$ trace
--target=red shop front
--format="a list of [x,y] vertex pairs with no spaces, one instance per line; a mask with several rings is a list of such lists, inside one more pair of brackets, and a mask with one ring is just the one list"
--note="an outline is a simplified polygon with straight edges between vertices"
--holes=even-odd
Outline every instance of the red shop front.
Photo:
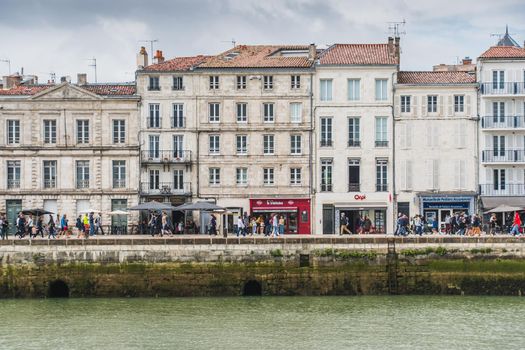
[[273,199],[250,199],[250,215],[257,216],[261,216],[265,217],[273,213],[284,216],[285,222],[285,234],[311,234],[310,213],[310,199],[287,199],[275,198]]

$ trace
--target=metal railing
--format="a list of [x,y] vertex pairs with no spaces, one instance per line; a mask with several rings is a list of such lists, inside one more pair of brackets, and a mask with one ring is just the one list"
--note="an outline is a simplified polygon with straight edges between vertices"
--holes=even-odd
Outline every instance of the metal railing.
[[376,184],[376,191],[379,192],[384,192],[388,191],[388,184]]
[[142,162],[145,163],[186,163],[191,162],[191,150],[146,150],[141,152]]
[[525,184],[480,184],[480,191],[481,195],[492,196],[525,196]]
[[171,128],[185,128],[186,124],[186,117],[174,116],[172,116],[171,119]]
[[124,179],[113,179],[113,188],[125,188],[126,186],[126,180]]
[[148,86],[148,91],[160,91],[160,86]]
[[375,147],[388,147],[388,141],[382,140],[376,140],[375,143]]
[[333,185],[331,183],[329,184],[321,184],[321,192],[331,192],[332,190]]
[[320,146],[323,147],[331,147],[333,145],[333,141],[331,140],[320,140]]
[[89,180],[77,180],[76,183],[76,188],[78,189],[82,189],[89,188]]
[[154,128],[161,128],[162,126],[162,117],[148,117],[147,120],[147,128],[153,129]]
[[349,140],[348,143],[348,147],[361,147],[361,141],[359,140]]
[[490,82],[488,83],[480,83],[480,92],[484,95],[488,95],[492,94],[499,95],[507,94],[508,95],[525,94],[525,82]]
[[150,195],[191,195],[191,182],[185,182],[176,186],[174,182],[160,182],[156,183],[144,182],[140,182],[140,193]]
[[7,182],[7,188],[10,189],[20,188],[20,179],[8,179]]
[[521,149],[522,150],[482,150],[482,162],[490,163],[495,162],[493,163],[506,162],[525,162],[525,150]]
[[508,128],[512,129],[513,128],[525,128],[525,116],[483,116],[481,119],[481,125],[483,129],[491,129]]
[[349,183],[348,188],[348,192],[359,192],[360,190],[360,184],[358,183]]
[[44,188],[56,188],[56,179],[50,179],[48,180],[44,180]]

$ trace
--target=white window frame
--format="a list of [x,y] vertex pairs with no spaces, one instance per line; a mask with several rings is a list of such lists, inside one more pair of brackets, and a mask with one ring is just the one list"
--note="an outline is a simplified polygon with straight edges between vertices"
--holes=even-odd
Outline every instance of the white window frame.
[[301,168],[297,168],[293,167],[291,168],[290,169],[290,185],[293,186],[300,186],[302,183],[302,173]]
[[301,85],[301,81],[300,80],[301,76],[299,75],[291,75],[291,89],[300,89]]
[[273,82],[273,75],[264,75],[263,78],[263,89],[266,90],[272,90],[274,85]]
[[236,168],[236,185],[239,186],[247,186],[248,183],[247,178],[248,169],[245,167],[239,167],[241,168]]
[[173,82],[172,86],[172,90],[176,91],[180,91],[184,90],[184,80],[183,76],[179,75],[177,75],[172,77],[172,82]]
[[275,149],[275,135],[271,134],[267,134],[263,135],[263,154],[266,155],[274,155]]
[[236,78],[236,89],[239,90],[245,90],[247,87],[247,76],[245,75],[237,75]]
[[320,147],[332,147],[333,145],[333,117],[321,117],[320,120]]
[[437,113],[437,107],[438,99],[438,95],[427,95],[427,113]]
[[212,186],[216,186],[220,185],[220,168],[216,167],[210,167],[209,170],[209,185]]
[[6,189],[11,189],[20,188],[21,182],[21,161],[19,160],[10,160],[6,161],[6,168],[7,170],[6,175],[7,185]]
[[210,102],[208,105],[208,113],[209,119],[208,119],[210,123],[219,123],[220,121],[220,103],[216,102]]
[[244,102],[239,102],[241,103],[236,103],[236,117],[237,123],[247,123],[247,118],[248,104]]
[[8,119],[6,123],[7,124],[6,129],[7,127],[7,144],[20,144],[21,134],[20,124],[20,120],[14,119]]
[[75,162],[76,176],[76,188],[78,189],[82,189],[89,188],[90,184],[90,161],[88,160],[78,160]]
[[124,119],[113,119],[113,131],[112,136],[113,144],[125,144],[126,142],[126,120]]
[[332,90],[333,83],[333,79],[320,79],[320,101],[332,101],[333,97],[333,88]]
[[400,109],[401,113],[410,113],[411,111],[411,95],[403,95],[401,96],[400,97]]
[[43,135],[44,143],[47,144],[56,144],[57,142],[57,123],[55,119],[46,119],[48,120],[43,120],[43,131],[44,131]]
[[77,144],[89,144],[90,142],[90,123],[89,119],[77,119],[76,122],[76,138]]
[[388,100],[388,79],[387,79],[381,78],[383,79],[375,79],[375,93],[376,101],[384,101]]
[[320,179],[320,192],[333,192],[333,179],[334,169],[333,158],[321,158],[320,164],[321,168],[320,173],[321,174]]
[[290,137],[290,154],[293,155],[301,155],[302,153],[302,135],[300,134],[291,134]]
[[348,89],[347,93],[347,97],[348,101],[359,101],[360,99],[360,85],[361,79],[357,78],[351,78],[347,80],[347,89]]
[[275,172],[274,168],[263,168],[263,185],[266,186],[271,186],[275,185]]
[[125,188],[126,186],[126,161],[124,160],[113,160],[112,163],[112,184],[113,188]]
[[149,109],[148,107],[149,112],[148,117],[148,121],[147,119],[149,129],[157,128],[161,128],[160,103],[149,103]]
[[263,105],[263,122],[266,123],[274,123],[275,121],[275,105],[274,103],[264,102]]
[[212,154],[216,155],[220,154],[220,135],[218,134],[210,134],[209,137],[209,152],[210,156]]
[[[43,187],[46,188],[57,188],[57,161],[55,160],[44,160],[42,164],[43,170],[42,169]],[[45,176],[48,175],[50,176]]]
[[291,102],[290,105],[290,122],[293,123],[301,123],[302,121],[302,103],[300,102]]
[[209,89],[212,90],[218,90],[220,87],[220,83],[219,76],[215,75],[211,75],[210,77],[209,75]]
[[244,134],[239,134],[241,135],[236,135],[236,154],[239,155],[245,155],[249,152],[247,150],[248,145],[248,141],[247,140],[248,136]]
[[454,95],[454,112],[457,113],[464,113],[465,111],[465,96],[463,95]]
[[172,106],[172,113],[173,111],[172,120],[172,128],[183,128],[185,127],[184,108],[184,103],[173,103]]

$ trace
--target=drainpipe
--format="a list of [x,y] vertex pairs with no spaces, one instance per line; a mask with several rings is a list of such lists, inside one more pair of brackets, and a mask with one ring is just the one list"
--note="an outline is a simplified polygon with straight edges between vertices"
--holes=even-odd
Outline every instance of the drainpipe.
[[[392,102],[390,106],[391,107],[392,123],[392,183],[392,200],[393,204],[392,207],[393,211],[392,215],[393,219],[393,224],[395,225],[397,218],[397,205],[396,180],[395,151],[395,124],[396,126],[395,119],[395,110],[394,106],[395,100],[395,93],[396,87],[394,81],[395,76],[396,78],[397,71],[392,73],[391,79],[392,83]],[[399,71],[399,64],[397,68]]]
[[315,210],[316,204],[313,194],[314,193],[313,188],[313,148],[313,142],[312,138],[313,138],[314,123],[313,90],[313,73],[310,73],[310,117],[309,140],[309,186],[310,210],[310,224],[311,230],[310,234],[312,234],[312,231],[316,229],[315,227],[316,222],[312,222],[311,218],[313,217],[312,210]]

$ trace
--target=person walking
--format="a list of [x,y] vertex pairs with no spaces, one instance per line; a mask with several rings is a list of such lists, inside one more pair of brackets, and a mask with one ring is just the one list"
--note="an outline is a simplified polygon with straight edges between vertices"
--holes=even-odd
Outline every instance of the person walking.
[[214,214],[211,214],[210,225],[210,235],[218,236],[217,235],[217,223],[216,218]]
[[67,215],[65,214],[64,213],[60,221],[61,231],[61,235],[66,235],[66,238],[70,238],[71,232],[69,231]]
[[520,228],[522,224],[520,216],[518,212],[516,210],[514,217],[512,227],[510,233],[511,235],[516,236],[520,236]]
[[285,229],[285,220],[283,215],[281,215],[279,219],[279,233],[280,235],[284,235]]
[[50,219],[48,223],[47,230],[48,228],[48,238],[49,240],[52,236],[53,239],[56,239],[55,227],[55,223],[52,215],[50,215]]
[[240,216],[239,215],[237,222],[237,236],[238,238],[240,234],[244,237],[246,237],[246,235],[244,223],[243,218]]
[[2,240],[7,239],[7,235],[8,227],[6,216],[2,214],[1,216],[0,214],[0,235]]
[[363,222],[363,224],[361,232],[365,234],[369,234],[372,227],[372,223],[369,217],[365,215]]
[[95,236],[95,222],[94,213],[92,212],[90,212],[88,217],[89,231],[89,236]]
[[102,225],[102,220],[101,215],[102,214],[98,213],[96,218],[95,219],[95,234],[99,234],[98,233],[100,229],[101,234],[104,235],[104,233]]
[[276,214],[274,214],[272,218],[272,237],[279,237],[278,219],[278,215]]
[[36,230],[34,226],[34,223],[33,218],[31,213],[27,221],[27,229],[29,233],[29,237],[30,239],[33,238],[33,235],[37,236],[36,235],[34,231],[33,233],[34,228]]
[[417,213],[414,219],[414,222],[415,232],[417,235],[422,236],[423,231],[422,224],[421,216],[418,214]]
[[491,235],[495,235],[496,231],[497,221],[497,217],[495,213],[492,213],[492,214],[489,220],[490,232]]
[[340,231],[339,235],[343,235],[345,232],[349,234],[351,234],[351,232],[348,228],[348,220],[345,214],[346,213],[341,213],[340,222]]
[[257,233],[257,222],[255,218],[256,217],[252,217],[250,224],[252,230],[251,232],[251,236],[256,235]]

